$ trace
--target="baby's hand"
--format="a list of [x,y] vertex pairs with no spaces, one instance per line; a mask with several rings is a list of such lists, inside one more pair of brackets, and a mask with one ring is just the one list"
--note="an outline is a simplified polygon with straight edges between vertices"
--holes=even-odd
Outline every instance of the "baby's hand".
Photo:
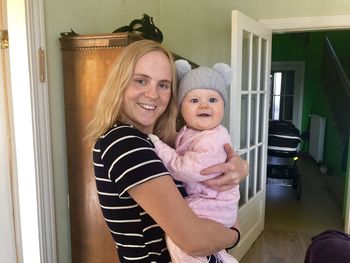
[[159,137],[153,134],[148,134],[148,136],[151,140],[153,144],[154,143],[159,140]]

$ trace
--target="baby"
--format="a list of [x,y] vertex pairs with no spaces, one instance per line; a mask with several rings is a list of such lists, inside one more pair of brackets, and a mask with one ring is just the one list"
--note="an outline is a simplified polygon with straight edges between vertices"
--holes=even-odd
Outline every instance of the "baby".
[[[213,68],[203,67],[192,69],[189,63],[183,59],[175,61],[179,83],[178,102],[185,125],[179,132],[175,142],[175,150],[162,142],[157,136],[149,135],[155,146],[156,153],[162,160],[172,176],[176,180],[182,181],[188,195],[186,200],[193,211],[200,217],[206,218],[217,221],[230,229],[236,224],[239,198],[239,186],[223,192],[219,192],[206,186],[203,181],[216,177],[219,174],[213,174],[209,176],[204,176],[199,173],[203,168],[226,161],[226,155],[223,145],[231,142],[231,138],[226,128],[220,124],[224,115],[224,109],[228,99],[226,90],[232,79],[232,71],[228,65],[221,63],[214,64]],[[167,244],[173,263],[182,262],[208,262],[206,257],[193,257],[188,255],[179,248],[167,236]],[[224,250],[216,254],[217,259],[223,262],[239,262]]]

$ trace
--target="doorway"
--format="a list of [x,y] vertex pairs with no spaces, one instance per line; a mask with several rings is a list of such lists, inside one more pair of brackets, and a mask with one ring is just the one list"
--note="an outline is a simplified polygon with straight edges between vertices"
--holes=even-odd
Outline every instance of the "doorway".
[[[314,225],[318,225],[321,221],[329,223],[322,226],[317,230],[321,231],[326,229],[325,228],[343,229],[343,220],[341,211],[343,207],[341,202],[336,203],[328,193],[326,194],[317,196],[314,192],[316,185],[322,188],[327,188],[322,178],[323,174],[320,173],[319,168],[313,160],[301,157],[302,161],[298,165],[308,166],[312,166],[314,172],[312,172],[308,169],[299,169],[306,180],[303,181],[303,195],[299,203],[293,194],[291,199],[287,192],[294,191],[290,188],[286,189],[282,187],[267,188],[267,196],[266,207],[265,230],[268,230],[270,226],[276,224],[276,220],[279,228],[288,228],[292,225],[295,227],[299,223],[301,227],[302,225],[303,218],[308,218],[307,213],[301,218],[294,215],[292,211],[309,212],[316,207],[315,212],[316,216],[314,220],[309,218]],[[323,93],[316,90],[316,88],[320,89],[321,82],[315,77],[319,72],[320,65],[315,62],[321,63],[321,58],[315,58],[309,53],[305,51],[306,62],[304,66],[308,78],[305,82],[305,89],[303,93],[307,95],[307,99],[303,98],[300,109],[304,109],[304,116],[307,116],[307,114],[314,104],[318,104],[318,110],[324,110],[327,99]],[[290,47],[294,45],[292,43],[288,48],[274,51],[272,52],[273,54],[285,52],[285,56],[283,59],[279,59],[278,63],[283,64],[284,62],[301,60],[300,58],[303,51],[296,52]],[[289,236],[287,234],[285,238],[289,239],[291,249],[295,249],[298,251],[297,247],[303,246],[305,248],[308,243],[312,235],[305,235],[306,239],[296,233]],[[332,206],[337,205],[337,212],[330,212],[330,209],[326,210],[318,205],[319,203],[323,204],[333,202]],[[270,232],[268,231],[264,234],[265,242],[270,244],[274,243],[276,247],[272,247],[277,250],[278,251],[279,246],[282,250],[282,240],[280,243],[276,243],[268,239]],[[271,92],[271,102],[273,105],[273,95],[288,95],[284,97],[290,96],[295,92],[283,92],[282,89],[278,92]],[[275,72],[279,72],[282,80],[283,73],[291,75],[292,80],[294,74],[290,74],[289,69],[283,70],[284,69],[274,71],[272,69],[272,77]],[[266,253],[266,249],[270,251],[272,257],[278,257],[279,252],[273,252],[273,251],[271,246],[270,248],[263,248],[262,253]],[[288,34],[291,38],[295,38],[295,33],[291,34],[286,33],[278,36],[278,38],[287,38]],[[337,215],[336,221],[327,221],[329,212],[333,215]],[[273,37],[273,48],[278,47],[278,42]],[[299,42],[299,47],[306,46],[305,39]],[[307,118],[304,117],[304,123],[300,127],[307,128]],[[311,70],[310,65],[306,64],[311,60],[314,61]],[[311,173],[314,180],[309,181],[310,177],[305,177]],[[278,109],[278,113],[283,117],[284,112]],[[312,41],[313,36],[310,33],[308,41]],[[288,221],[285,217],[294,219],[294,222]],[[285,39],[281,43],[292,41],[289,39]],[[262,261],[259,262],[282,262],[280,261]],[[272,108],[269,115],[272,116],[274,112]],[[279,203],[279,209],[276,209],[276,203]],[[277,211],[277,213],[270,213],[271,210]],[[290,206],[292,207],[289,209],[281,209]],[[294,107],[290,106],[290,113]],[[282,96],[280,96],[279,101],[283,100]],[[296,261],[282,261],[285,262],[298,262]],[[311,200],[316,201],[311,205]],[[278,232],[276,238],[277,239],[280,232]],[[245,262],[255,262],[253,261],[242,261]],[[270,210],[269,205],[273,205]],[[309,228],[308,232],[311,232],[311,228]],[[292,54],[295,56],[291,59]],[[285,89],[291,90],[290,87]],[[276,103],[276,105],[282,105],[277,103]]]
[[[276,21],[263,21],[265,22],[260,21],[264,25],[273,29],[273,32],[283,33],[287,33],[285,32],[278,32],[279,27],[283,29],[287,24],[289,28],[285,31],[296,32],[298,32],[307,30],[308,31],[312,29],[313,28],[317,28],[315,29],[320,30],[319,23],[320,25],[320,18],[315,18],[315,22],[314,22],[308,18],[305,24],[301,27],[300,19],[295,19],[295,23],[293,26],[293,19],[285,19],[288,21],[284,21],[284,19],[279,19]],[[303,45],[303,44],[307,43],[309,34],[307,33],[289,33],[295,35],[301,40],[299,44]],[[324,23],[324,25],[330,24],[328,25],[333,29],[337,27],[338,26],[334,25],[334,21],[339,21],[335,18],[331,18],[329,21],[329,17],[328,17],[324,19],[328,21]],[[301,104],[303,109],[300,112],[305,115],[305,111],[306,113],[308,112],[308,108],[306,106],[306,111],[305,109],[305,105],[310,107],[310,103],[308,104],[303,104],[304,100],[300,100],[303,102]],[[286,54],[295,54],[300,55],[300,54],[299,50],[293,51],[289,50],[291,49],[287,49],[285,50]],[[301,119],[300,117],[302,124],[300,125],[296,125],[300,127],[302,128],[307,126],[305,124],[305,119],[303,123],[302,117]],[[279,61],[303,61],[299,59],[297,59],[289,60],[283,59]],[[296,90],[293,86],[293,90],[294,91],[287,95],[292,95],[292,93],[294,98],[294,93],[297,89]],[[350,27],[350,15],[348,20],[347,27]],[[238,74],[237,78],[241,78],[245,74]],[[298,115],[299,114],[293,114],[295,115],[294,119],[297,119]],[[273,40],[273,48],[275,48],[275,40]],[[317,83],[317,88],[319,88],[321,83]],[[311,73],[306,76],[310,79]],[[311,92],[307,95],[313,95],[313,92]],[[309,54],[313,55],[313,50]],[[231,64],[234,66],[237,64],[233,63]],[[241,65],[242,68],[244,68],[244,65]],[[272,60],[274,60],[273,55],[272,56]],[[242,230],[244,230],[244,227],[242,227]],[[277,34],[280,35],[285,35],[283,34]],[[241,211],[243,209],[240,209],[240,213]],[[244,55],[244,51],[243,49],[243,53]],[[293,119],[293,115],[291,118]],[[304,93],[301,94],[305,94],[305,91]],[[308,56],[311,57],[313,56]],[[281,100],[281,95],[280,98]],[[283,96],[286,97],[288,96]],[[296,103],[295,106],[297,105]],[[292,112],[294,111],[293,109]]]
[[[288,101],[284,98],[294,98],[289,100],[295,102],[295,97],[300,98],[298,105],[299,109],[299,114],[298,114],[300,126],[295,121],[295,106],[290,102],[289,111],[278,110],[281,118],[287,111],[287,119],[293,114],[293,123],[298,127],[302,134],[308,131],[311,113],[319,114],[327,119],[327,126],[328,138],[324,140],[325,157],[324,161],[331,167],[330,175],[335,176],[341,176],[341,174],[333,172],[340,166],[342,157],[342,146],[337,128],[335,124],[332,120],[332,110],[323,83],[322,72],[324,37],[330,36],[339,42],[350,41],[350,34],[345,31],[316,31],[318,32],[277,34],[273,35],[273,44],[272,59],[279,62],[274,64],[274,67],[285,64],[287,65],[291,61],[298,61],[301,71],[305,72],[303,80],[304,85],[301,89],[299,95],[294,96],[297,87],[290,87],[295,77],[295,72],[292,67],[278,68],[272,68],[272,77],[275,72],[276,78],[281,77],[282,87],[280,93],[286,96],[278,96],[272,93],[270,117],[273,115],[274,102],[283,101]],[[306,137],[301,145],[302,151],[308,152],[308,139]],[[338,133],[339,140],[337,140],[336,134]],[[334,47],[336,47],[336,41],[334,41]],[[283,104],[281,109],[285,108]],[[283,81],[283,74],[285,77]]]
[[[281,33],[286,34],[296,32],[302,32],[316,30],[314,31],[331,29],[350,28],[350,16],[337,16],[335,17],[326,17],[322,18],[322,29],[320,26],[320,18],[303,18],[287,19],[265,20],[259,21],[273,30],[273,33]],[[286,246],[279,242],[278,236],[272,237],[264,237],[264,231],[263,233],[256,242],[254,246],[262,240],[260,249],[252,253],[257,253],[258,257],[254,259],[249,256],[251,250],[247,253],[242,262],[246,263],[259,261],[260,262],[280,262],[285,260],[287,251],[285,251]],[[302,240],[297,236],[293,235],[290,238],[292,250],[297,251],[297,254],[300,254],[300,247],[298,242],[308,244],[310,237]],[[345,218],[349,218],[350,211],[349,210],[349,200],[345,204]],[[309,107],[308,103],[302,102],[301,111],[305,113],[305,106]],[[301,125],[298,127],[307,127],[307,123],[300,118]],[[346,219],[345,224],[345,230],[349,230],[349,219]],[[349,197],[349,187],[345,187],[345,195]],[[295,206],[299,209],[303,206],[300,203]],[[318,203],[322,200],[317,200],[314,206],[318,207]],[[265,255],[270,253],[271,257],[268,259]],[[280,253],[282,254],[278,255],[278,249],[281,248]],[[271,240],[278,241],[272,244]],[[317,173],[319,173],[318,167],[316,166]],[[273,47],[275,47],[275,41],[273,41]],[[290,262],[299,262],[298,260],[296,261],[287,261]],[[347,171],[347,176],[349,176],[349,171]],[[293,60],[294,61],[300,61],[299,59]],[[282,238],[286,237],[282,234]],[[284,61],[291,61],[290,59]],[[310,163],[314,165],[316,163]],[[284,212],[288,214],[288,211]]]

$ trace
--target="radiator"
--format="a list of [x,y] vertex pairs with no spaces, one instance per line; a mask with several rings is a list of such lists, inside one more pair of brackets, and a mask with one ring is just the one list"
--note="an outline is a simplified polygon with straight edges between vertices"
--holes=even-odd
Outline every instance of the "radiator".
[[326,119],[323,117],[316,115],[313,114],[309,117],[311,117],[310,129],[309,148],[309,153],[314,160],[318,163],[322,162],[323,161],[324,141],[325,133]]

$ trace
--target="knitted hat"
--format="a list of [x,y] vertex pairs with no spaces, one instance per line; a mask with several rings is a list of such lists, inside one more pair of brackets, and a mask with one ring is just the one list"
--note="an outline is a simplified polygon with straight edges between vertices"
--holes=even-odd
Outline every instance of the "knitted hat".
[[188,92],[195,89],[208,89],[217,91],[223,99],[225,106],[228,100],[227,92],[227,88],[230,84],[232,79],[232,73],[231,69],[227,64],[221,63],[217,63],[211,68],[206,67],[202,66],[191,70],[191,66],[188,61],[181,59],[175,61],[176,70],[179,83],[178,96],[178,105],[180,105],[182,101]]

